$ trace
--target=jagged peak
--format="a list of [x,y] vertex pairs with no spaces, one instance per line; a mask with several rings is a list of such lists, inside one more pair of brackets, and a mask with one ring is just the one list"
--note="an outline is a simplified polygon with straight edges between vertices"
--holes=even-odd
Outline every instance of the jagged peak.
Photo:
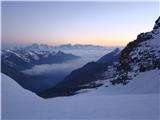
[[160,15],[159,17],[156,21],[155,23],[157,24],[160,23]]
[[160,26],[160,15],[157,20],[155,22],[154,28],[152,29],[158,29]]

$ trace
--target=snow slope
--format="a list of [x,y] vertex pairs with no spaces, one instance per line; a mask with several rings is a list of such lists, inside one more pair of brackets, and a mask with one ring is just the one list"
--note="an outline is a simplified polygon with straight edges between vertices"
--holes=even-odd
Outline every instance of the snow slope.
[[[139,75],[138,75],[131,80],[130,81],[127,85],[119,84],[114,86],[112,85],[111,84],[108,79],[105,81],[101,81],[105,84],[103,86],[98,88],[99,89],[89,90],[82,90],[79,92],[85,91],[89,91],[89,94],[98,94],[96,95],[103,94],[113,94],[111,95],[116,94],[116,95],[119,94],[160,94],[160,70],[155,69],[155,70],[148,71],[139,73]],[[99,80],[98,82],[100,82]]]
[[[124,88],[120,87],[110,88],[101,88],[91,92],[80,94],[70,97],[61,97],[50,99],[45,100],[40,98],[32,93],[22,88],[6,75],[2,74],[2,119],[57,119],[87,119],[93,119],[114,120],[158,120],[160,117],[160,113],[159,109],[160,105],[159,101],[160,97],[160,94],[154,90],[151,92],[143,94],[145,90],[152,89],[150,86],[154,85],[153,89],[157,83],[156,80],[160,79],[159,71],[148,71],[150,72],[141,73],[131,82]],[[118,91],[126,91],[130,91],[126,94],[122,92],[120,95]],[[153,78],[154,75],[155,80],[150,80],[149,76]],[[111,92],[112,90],[116,94],[106,94]],[[133,92],[132,88],[137,89],[136,92]],[[99,92],[104,94],[95,94]],[[144,89],[140,89],[141,86]],[[138,86],[138,84],[142,84]]]

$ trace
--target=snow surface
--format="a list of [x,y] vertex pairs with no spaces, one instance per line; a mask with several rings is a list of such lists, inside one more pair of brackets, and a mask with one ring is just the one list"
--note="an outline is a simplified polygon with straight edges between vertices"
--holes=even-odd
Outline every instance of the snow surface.
[[[2,119],[46,119],[75,119],[85,119],[90,120],[94,119],[113,120],[160,120],[160,102],[159,104],[160,95],[155,89],[160,84],[156,82],[156,79],[159,83],[160,74],[160,70],[152,70],[152,71],[141,73],[130,82],[126,87],[119,86],[107,87],[103,87],[96,89],[91,92],[84,93],[69,97],[61,97],[49,99],[43,99],[26,90],[21,87],[13,80],[6,75],[2,74]],[[128,91],[127,94],[124,92],[118,92],[121,91]],[[143,92],[147,90],[153,92]],[[113,94],[109,93],[114,90]]]
[[[89,91],[89,94],[98,94],[96,95],[103,94],[111,94],[109,95],[118,94],[160,94],[160,70],[152,70],[150,71],[143,72],[138,74],[140,75],[138,75],[131,80],[130,80],[128,84],[126,85],[121,84],[113,86],[109,81],[110,80],[102,81],[104,84],[103,86],[98,88],[98,89],[89,90],[85,90],[85,91]],[[80,92],[83,91],[82,89]],[[98,81],[99,83],[101,82],[99,81]]]

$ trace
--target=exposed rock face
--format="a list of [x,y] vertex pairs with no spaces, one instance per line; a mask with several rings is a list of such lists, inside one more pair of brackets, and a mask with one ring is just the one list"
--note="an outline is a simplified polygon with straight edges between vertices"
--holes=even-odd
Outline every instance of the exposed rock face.
[[133,76],[129,75],[130,73],[131,72],[135,74],[138,72],[142,72],[157,68],[160,69],[160,16],[156,21],[154,27],[152,31],[146,33],[142,33],[137,36],[137,39],[131,42],[122,50],[119,63],[118,70],[118,75],[116,79],[117,80],[113,80],[115,84],[116,83],[124,83],[124,84]]

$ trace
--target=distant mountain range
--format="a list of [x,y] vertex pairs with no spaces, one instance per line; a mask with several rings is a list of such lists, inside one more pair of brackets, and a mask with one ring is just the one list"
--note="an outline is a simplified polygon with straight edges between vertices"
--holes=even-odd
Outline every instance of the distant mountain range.
[[[54,81],[51,79],[55,79],[57,78],[49,74],[43,75],[34,75],[26,74],[23,72],[24,70],[33,68],[36,65],[50,64],[57,63],[59,64],[64,63],[68,61],[75,60],[79,59],[81,57],[71,54],[65,53],[60,51],[56,52],[56,50],[54,51],[55,48],[53,49],[47,45],[43,45],[33,44],[33,45],[21,48],[17,47],[17,48],[10,49],[6,49],[2,50],[1,59],[2,69],[2,73],[3,73],[9,76],[19,83],[19,84],[25,88],[37,93],[47,88],[47,86],[49,87],[54,85],[55,84],[54,82],[50,83],[50,81]],[[97,62],[91,62],[84,66],[87,66],[81,69],[87,73],[92,70],[92,74],[93,73],[97,73],[98,75],[100,71],[97,71],[96,69],[102,69],[103,72],[105,67]],[[89,48],[90,50],[94,50],[98,48],[102,48],[99,46],[100,47],[89,45],[75,45],[76,47],[79,46]],[[109,59],[111,59],[117,55],[118,49],[115,51],[114,51],[107,56],[100,59],[103,59],[107,57]],[[64,47],[65,46],[70,46],[69,50],[72,50],[71,45],[61,45],[60,48]],[[83,74],[84,72],[81,73],[80,71],[79,75],[82,75],[84,79],[88,76],[83,76]],[[96,72],[95,70],[94,72],[92,68],[95,68]],[[77,50],[81,50],[81,49],[77,49]],[[83,49],[83,50],[87,50],[85,49]],[[78,76],[75,77],[78,78]],[[53,80],[56,81],[58,80]]]
[[1,72],[7,75],[12,78],[25,88],[30,90],[34,92],[45,89],[48,86],[55,84],[54,82],[49,84],[47,80],[50,79],[54,79],[50,77],[52,76],[51,75],[46,76],[38,75],[40,76],[29,75],[22,72],[23,70],[30,69],[36,65],[49,64],[57,63],[60,64],[69,61],[78,59],[81,57],[70,54],[59,51],[58,52],[50,51],[41,51],[40,49],[34,50],[29,49],[25,48],[16,48],[12,49],[6,49],[2,50],[1,55]]
[[71,44],[62,44],[64,45],[55,46],[52,48],[63,50],[73,50],[71,49],[80,50],[82,49],[83,50],[105,50],[107,47],[95,45],[89,45],[91,44],[86,45],[78,44],[73,45]]
[[40,44],[35,43],[33,44],[22,48],[26,50],[31,50],[36,51],[34,50],[38,51],[36,50],[44,51],[48,51],[63,50],[105,50],[108,48],[104,46],[95,45],[87,44],[81,45],[83,44],[73,44],[75,45],[69,44],[63,44],[55,46],[54,45]]
[[34,66],[34,65],[49,64],[58,63],[62,63],[67,61],[77,59],[81,57],[70,54],[65,53],[60,51],[56,52],[52,51],[43,51],[39,49],[37,50],[33,50],[24,48],[19,48],[15,49],[8,49],[2,50],[1,59],[3,60],[1,61],[3,65],[12,67],[19,71],[22,70],[30,68]]

